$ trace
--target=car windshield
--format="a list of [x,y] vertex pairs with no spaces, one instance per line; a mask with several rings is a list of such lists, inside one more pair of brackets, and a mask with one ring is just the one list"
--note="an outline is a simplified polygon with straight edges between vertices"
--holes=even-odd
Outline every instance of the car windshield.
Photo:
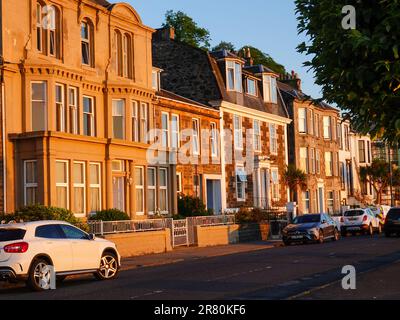
[[27,230],[19,229],[14,229],[4,228],[0,228],[0,242],[4,242],[11,241],[21,240],[24,238],[26,231]]
[[400,218],[400,209],[391,209],[388,214],[388,219],[395,220],[399,220]]
[[319,215],[305,215],[297,217],[294,220],[294,224],[312,223],[316,223],[320,222],[321,218],[321,216]]
[[349,217],[353,217],[360,216],[364,214],[364,211],[362,210],[355,210],[351,211],[346,211],[344,215],[344,216]]

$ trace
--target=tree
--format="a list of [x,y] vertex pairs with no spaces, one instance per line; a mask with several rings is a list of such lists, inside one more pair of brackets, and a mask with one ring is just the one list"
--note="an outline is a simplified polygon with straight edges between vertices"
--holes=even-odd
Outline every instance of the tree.
[[210,33],[207,29],[199,27],[195,21],[185,13],[181,11],[174,12],[173,10],[167,10],[165,17],[165,21],[161,27],[169,27],[175,29],[175,36],[176,40],[180,41],[199,48],[205,49],[209,49],[211,40]]
[[[352,121],[355,129],[363,133],[369,133],[374,136],[383,132],[383,138],[391,143],[400,141],[400,56],[399,52],[400,36],[400,2],[387,0],[377,1],[342,0],[296,0],[296,12],[298,16],[298,31],[305,34],[309,39],[298,46],[298,52],[307,54],[311,58],[303,64],[315,72],[316,84],[322,86],[323,99],[330,103],[335,103],[347,113],[347,118]],[[346,22],[348,17],[356,19],[356,29],[344,29],[342,22]],[[345,5],[352,5],[356,10],[355,17],[341,12]]]
[[218,45],[213,48],[212,51],[216,51],[225,50],[232,52],[235,52],[236,50],[234,44],[230,42],[221,41]]
[[390,165],[385,161],[379,159],[375,159],[370,166],[362,167],[359,169],[359,173],[361,182],[366,183],[370,183],[373,187],[377,194],[376,204],[380,205],[382,201],[382,194],[390,185],[393,181],[393,187],[400,186],[400,169],[394,165],[392,167],[392,176],[391,174]]
[[291,201],[295,201],[295,196],[297,193],[299,188],[304,191],[307,187],[307,176],[305,172],[299,169],[297,169],[295,165],[291,164],[289,165],[288,165],[283,175],[283,178],[285,183],[288,187],[290,191],[290,199]]
[[263,52],[259,49],[252,46],[245,46],[239,50],[239,56],[244,57],[245,57],[244,49],[245,50],[250,49],[251,55],[256,65],[261,64],[269,68],[275,72],[279,74],[286,74],[286,71],[284,66],[278,63],[269,55]]

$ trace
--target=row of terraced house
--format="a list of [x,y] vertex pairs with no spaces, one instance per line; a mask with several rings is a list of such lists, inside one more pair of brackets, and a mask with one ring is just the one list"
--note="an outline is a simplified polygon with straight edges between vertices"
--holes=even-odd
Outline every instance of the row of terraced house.
[[356,204],[360,193],[372,196],[372,188],[359,182],[356,169],[371,162],[371,144],[369,138],[357,135],[334,107],[309,101],[301,89],[301,82],[295,74],[279,75],[265,66],[254,64],[249,51],[243,58],[229,51],[206,52],[175,40],[173,29],[156,30],[144,25],[136,10],[126,3],[111,4],[104,0],[18,0],[1,0],[1,136],[0,211],[12,212],[21,206],[38,203],[70,209],[80,218],[102,209],[116,208],[126,212],[134,219],[144,219],[157,214],[176,215],[179,194],[199,197],[216,215],[243,207],[260,208],[284,208],[289,200],[289,191],[282,178],[287,166],[292,163],[307,173],[307,190],[298,193],[297,200],[300,213],[338,211],[342,206]]

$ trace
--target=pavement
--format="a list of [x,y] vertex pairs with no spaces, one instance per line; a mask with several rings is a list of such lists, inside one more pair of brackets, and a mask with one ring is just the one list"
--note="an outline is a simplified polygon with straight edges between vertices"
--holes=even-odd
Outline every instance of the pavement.
[[[399,263],[400,259],[400,238],[387,238],[375,235],[374,237],[364,236],[345,238],[337,242],[327,242],[321,245],[304,245],[285,247],[280,247],[278,243],[256,243],[210,248],[183,248],[171,253],[133,258],[124,261],[125,267],[114,281],[99,282],[88,276],[70,279],[59,285],[57,290],[39,293],[33,293],[21,286],[17,286],[0,289],[0,300],[93,300],[173,300],[299,300],[320,299],[341,300],[364,299],[400,299]],[[354,266],[357,272],[357,290],[346,291],[341,286],[342,268],[348,265]]]

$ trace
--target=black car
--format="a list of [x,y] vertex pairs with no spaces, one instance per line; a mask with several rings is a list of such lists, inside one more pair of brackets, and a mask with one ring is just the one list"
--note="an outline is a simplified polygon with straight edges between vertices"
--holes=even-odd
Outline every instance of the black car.
[[289,245],[293,243],[303,243],[312,242],[323,243],[327,239],[331,239],[335,241],[340,240],[340,233],[337,226],[335,222],[329,215],[325,214],[306,214],[308,215],[299,216],[294,219],[293,223],[284,228],[282,233],[283,235],[283,241],[285,245]]
[[390,237],[394,234],[395,234],[400,237],[400,208],[393,208],[391,209],[390,209],[386,217],[385,223],[384,226],[384,232],[386,236],[386,237]]

